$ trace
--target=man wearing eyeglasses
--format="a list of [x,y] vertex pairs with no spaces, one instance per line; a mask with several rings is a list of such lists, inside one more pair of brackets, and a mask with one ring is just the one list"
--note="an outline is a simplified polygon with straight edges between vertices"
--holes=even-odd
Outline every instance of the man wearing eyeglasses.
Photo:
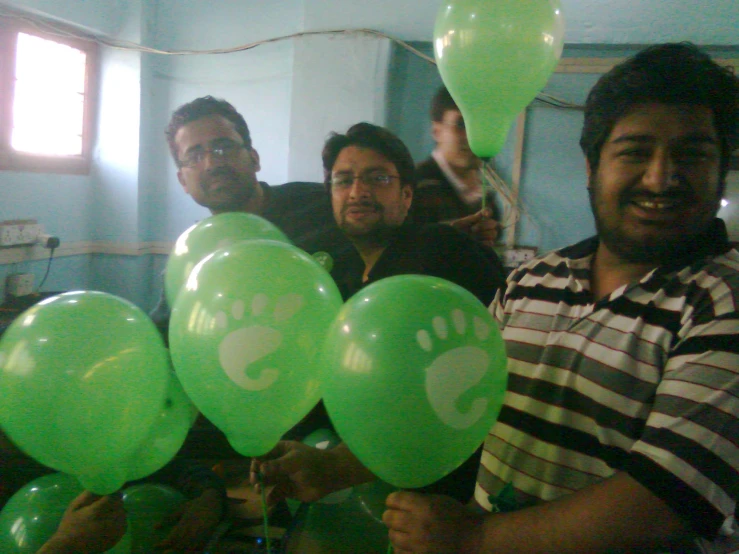
[[[418,188],[411,213],[415,221],[422,223],[444,222],[470,234],[483,244],[492,247],[498,235],[499,226],[495,218],[492,194],[484,191],[481,176],[481,160],[471,151],[467,137],[464,118],[446,87],[441,86],[433,97],[430,110],[433,137],[436,147],[429,157],[417,166]],[[483,192],[486,196],[486,210],[481,210]]]
[[[321,251],[333,254],[352,247],[334,223],[325,190],[320,183],[290,183],[277,187],[271,187],[257,179],[260,163],[259,154],[253,147],[248,127],[242,115],[227,101],[206,96],[180,106],[173,114],[166,132],[167,141],[177,168],[177,177],[185,192],[213,214],[238,211],[256,214],[275,224],[297,246],[312,254]],[[208,491],[192,501],[165,545],[180,548],[208,537],[220,517],[223,498],[216,498]],[[179,459],[233,460],[242,458],[230,445],[223,434],[204,418],[199,418],[178,455]],[[159,303],[150,315],[166,338],[170,311],[163,293]],[[203,475],[211,476],[203,467]]]
[[412,157],[400,139],[384,128],[367,123],[360,123],[351,127],[345,135],[333,134],[325,144],[322,157],[336,223],[353,244],[362,261],[348,253],[337,259],[332,273],[345,299],[368,283],[393,275],[414,273],[441,277],[456,283],[473,293],[486,305],[492,300],[497,289],[504,281],[503,267],[495,254],[447,225],[420,225],[406,221],[413,199],[415,184],[415,174]]
[[[415,185],[415,169],[411,155],[401,140],[386,129],[366,122],[353,125],[345,134],[333,134],[323,148],[322,159],[336,223],[356,248],[337,258],[332,274],[345,300],[366,285],[387,277],[406,274],[418,274],[444,278],[469,290],[487,306],[506,279],[502,265],[493,252],[448,225],[437,224],[423,225],[407,220]],[[345,470],[352,475],[348,479],[355,483],[375,479],[342,443],[329,453],[292,441],[282,441],[266,456],[252,462],[253,483],[261,470],[267,484],[278,484],[268,494],[268,502],[276,502],[287,496],[310,502],[344,486]],[[425,488],[426,492],[448,495],[460,501],[467,501],[472,495],[481,452],[479,450],[451,474]]]
[[242,115],[227,101],[206,96],[180,106],[172,115],[166,134],[171,153],[178,168],[177,177],[185,192],[213,214],[234,211],[241,211],[260,215],[280,228],[294,244],[312,254],[321,251],[333,254],[351,247],[343,236],[336,230],[323,188],[317,183],[290,183],[275,187],[260,182],[257,177],[260,167],[259,154],[252,144],[249,129]]

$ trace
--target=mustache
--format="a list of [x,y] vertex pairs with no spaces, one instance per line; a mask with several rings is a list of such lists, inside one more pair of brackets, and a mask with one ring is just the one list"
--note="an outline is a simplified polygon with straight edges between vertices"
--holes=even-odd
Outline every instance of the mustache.
[[370,208],[380,213],[384,211],[383,207],[380,203],[367,200],[362,201],[349,203],[344,205],[341,210],[342,214],[346,214],[347,211],[354,208]]
[[219,166],[212,169],[205,173],[202,177],[202,184],[210,185],[212,181],[216,179],[225,177],[231,179],[237,179],[238,175],[234,169],[228,166]]

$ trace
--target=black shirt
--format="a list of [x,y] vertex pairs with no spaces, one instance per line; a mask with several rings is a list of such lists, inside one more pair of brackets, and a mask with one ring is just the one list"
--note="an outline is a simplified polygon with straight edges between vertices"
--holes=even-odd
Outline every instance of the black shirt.
[[348,251],[338,257],[331,273],[345,301],[364,286],[383,278],[397,275],[414,274],[443,278],[465,288],[473,294],[486,306],[491,303],[498,288],[502,288],[505,283],[505,269],[496,254],[450,226],[441,224],[423,225],[408,222],[401,226],[371,270],[367,282],[362,282],[365,264],[356,250]]
[[[416,167],[416,176],[418,184],[414,193],[410,214],[414,221],[420,223],[435,223],[452,221],[475,213],[481,209],[481,201],[470,205],[463,200],[455,186],[450,182],[433,157],[430,157]],[[487,192],[486,204],[489,209],[493,210],[493,219],[499,219],[497,207],[491,192]]]
[[[332,274],[345,300],[369,284],[386,277],[407,274],[418,274],[443,278],[463,287],[472,293],[486,306],[490,304],[498,288],[502,288],[505,283],[505,272],[502,264],[495,253],[448,225],[421,225],[406,222],[398,231],[371,270],[367,282],[362,282],[365,264],[355,249],[336,259]],[[443,478],[417,490],[429,494],[440,494],[450,496],[461,502],[467,502],[473,494],[482,451],[481,447],[458,468]],[[306,427],[316,428],[331,425],[321,402],[305,423]]]
[[274,224],[298,247],[312,255],[317,252],[326,252],[334,258],[349,250],[353,250],[353,247],[346,237],[338,228],[334,220],[330,197],[324,185],[319,183],[305,182],[293,182],[273,187],[261,183],[265,196],[265,207],[260,216]]

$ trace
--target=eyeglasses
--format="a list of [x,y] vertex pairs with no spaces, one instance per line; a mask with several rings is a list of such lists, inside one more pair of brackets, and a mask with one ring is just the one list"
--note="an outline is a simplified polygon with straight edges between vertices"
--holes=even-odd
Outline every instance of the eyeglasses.
[[465,131],[466,129],[466,125],[464,119],[460,118],[453,122],[441,122],[441,125],[460,131]]
[[349,173],[340,173],[331,177],[331,186],[338,189],[347,188],[351,187],[356,180],[358,180],[367,186],[373,188],[382,188],[389,185],[395,180],[401,178],[398,176],[376,171],[356,175]]
[[212,142],[209,148],[197,147],[187,153],[183,159],[179,160],[179,166],[191,168],[201,165],[208,154],[216,158],[226,161],[231,161],[235,160],[241,149],[248,148],[244,144],[228,139],[220,139]]

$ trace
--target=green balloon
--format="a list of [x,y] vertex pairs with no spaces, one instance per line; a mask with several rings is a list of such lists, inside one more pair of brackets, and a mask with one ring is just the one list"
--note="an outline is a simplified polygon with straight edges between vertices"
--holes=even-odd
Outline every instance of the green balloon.
[[[131,554],[149,554],[159,551],[154,547],[167,537],[175,522],[169,518],[186,500],[182,494],[173,488],[164,485],[144,483],[127,488],[122,493],[124,505],[127,513],[129,530],[131,537]],[[164,523],[161,527],[157,527],[159,523]]]
[[387,554],[389,544],[388,531],[382,520],[387,495],[397,489],[381,481],[359,485],[350,490],[350,496],[343,503],[303,503],[297,511],[285,541],[284,551],[289,554],[303,554],[307,552],[324,552],[354,554]]
[[434,30],[434,47],[437,64],[442,79],[463,115],[470,147],[477,156],[490,157],[499,152],[506,140],[509,128],[517,116],[545,85],[557,64],[563,50],[564,22],[559,0],[444,0],[438,13]]
[[317,429],[305,437],[302,442],[307,445],[322,450],[327,450],[333,448],[341,443],[341,439],[332,431],[327,429]]
[[218,249],[242,240],[257,239],[268,239],[291,243],[282,231],[266,220],[253,214],[238,212],[228,212],[209,217],[190,227],[180,235],[168,259],[165,271],[165,293],[169,306],[173,306],[179,292],[195,265],[205,257]]
[[191,427],[198,415],[197,409],[187,396],[173,371],[171,371],[169,376],[167,393],[162,404],[160,412],[152,425],[149,434],[133,456],[129,468],[127,481],[134,481],[148,476],[162,468],[173,459],[183,444]]
[[146,314],[130,302],[106,293],[84,291],[67,293],[44,300],[19,316],[0,339],[0,426],[17,446],[42,464],[77,477],[85,488],[97,494],[109,494],[119,489],[126,480],[132,455],[147,436],[163,404],[170,370],[166,349],[155,326]]
[[304,251],[287,244],[264,239],[236,243],[207,257],[196,266],[174,305],[170,322],[170,347],[176,372],[187,394],[203,414],[225,433],[235,450],[246,456],[258,456],[267,453],[284,434],[304,417],[320,399],[322,374],[318,359],[323,338],[341,305],[341,296],[330,275]]
[[372,482],[358,485],[354,488],[356,498],[359,505],[365,513],[379,523],[382,523],[382,516],[386,509],[386,500],[388,495],[400,489],[380,480]]
[[[6,504],[0,514],[0,551],[4,554],[35,554],[48,539],[55,533],[68,506],[84,489],[74,477],[59,472],[38,478],[21,488]],[[113,548],[107,551],[110,554],[128,554],[130,550],[130,536],[127,532],[119,543]]]
[[454,470],[479,447],[496,419],[502,403],[507,381],[505,348],[496,324],[486,308],[468,291],[443,279],[414,275],[402,275],[381,280],[361,290],[345,304],[328,333],[324,348],[323,364],[332,372],[324,387],[324,403],[338,434],[363,464],[382,480],[401,488],[421,487],[434,482]]

